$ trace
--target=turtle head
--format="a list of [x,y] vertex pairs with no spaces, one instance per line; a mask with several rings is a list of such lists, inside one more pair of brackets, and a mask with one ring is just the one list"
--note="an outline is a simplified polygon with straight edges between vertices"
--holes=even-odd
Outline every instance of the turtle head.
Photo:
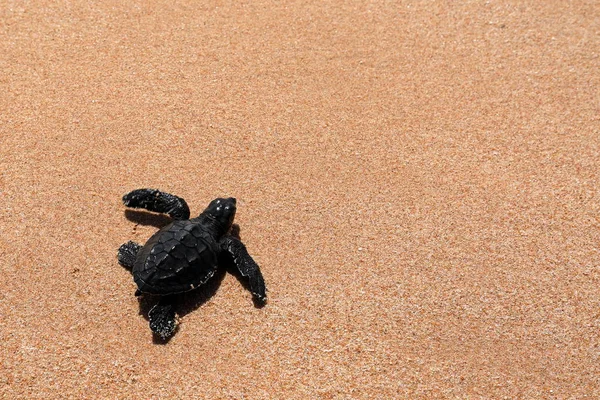
[[236,199],[231,197],[232,198],[218,198],[212,201],[204,211],[203,214],[213,221],[217,230],[222,234],[226,233],[232,226],[236,211]]

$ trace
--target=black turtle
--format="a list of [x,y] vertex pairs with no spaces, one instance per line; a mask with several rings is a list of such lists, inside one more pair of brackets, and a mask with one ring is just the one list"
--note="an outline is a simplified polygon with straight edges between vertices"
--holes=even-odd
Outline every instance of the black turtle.
[[218,198],[212,201],[198,217],[190,219],[190,210],[184,199],[155,189],[137,189],[123,196],[123,203],[128,207],[145,209],[154,212],[167,214],[175,220],[158,231],[143,246],[131,241],[120,246],[118,253],[118,262],[131,270],[134,280],[138,287],[136,295],[148,294],[161,296],[159,301],[148,313],[151,330],[162,338],[167,339],[172,335],[176,327],[175,312],[173,306],[175,299],[172,295],[192,290],[205,283],[215,274],[218,264],[218,255],[223,252],[229,253],[241,275],[249,279],[249,288],[258,304],[266,303],[266,290],[263,277],[258,266],[248,253],[243,243],[237,238],[231,235],[231,229],[236,210],[236,198]]

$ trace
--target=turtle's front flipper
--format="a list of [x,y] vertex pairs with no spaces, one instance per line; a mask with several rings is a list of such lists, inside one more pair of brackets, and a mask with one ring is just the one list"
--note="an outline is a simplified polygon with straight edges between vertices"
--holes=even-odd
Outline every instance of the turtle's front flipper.
[[177,326],[175,315],[175,311],[173,307],[171,298],[164,297],[148,312],[150,329],[163,340],[170,338],[173,334]]
[[154,189],[137,189],[123,196],[123,202],[125,206],[136,208],[142,208],[154,212],[167,214],[176,220],[185,220],[190,218],[190,210],[185,200],[177,196]]
[[132,269],[136,259],[138,251],[140,250],[142,246],[132,241],[127,242],[121,245],[118,251],[117,256],[119,263],[124,267],[130,270]]
[[235,264],[241,275],[249,279],[249,286],[254,298],[261,303],[265,303],[267,299],[265,283],[261,272],[257,263],[252,258],[247,251],[243,243],[237,238],[230,236],[226,236],[223,240],[223,247],[233,258]]

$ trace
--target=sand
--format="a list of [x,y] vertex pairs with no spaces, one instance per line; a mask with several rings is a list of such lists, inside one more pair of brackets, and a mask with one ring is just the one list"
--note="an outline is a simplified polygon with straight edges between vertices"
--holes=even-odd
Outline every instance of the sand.
[[[113,1],[4,2],[0,9],[0,397],[8,399],[190,399],[579,399],[600,397],[600,24],[600,10],[596,1],[291,1]],[[187,308],[180,310],[180,330],[166,345],[154,342],[129,272],[118,265],[115,251],[126,240],[146,241],[167,219],[150,216],[128,219],[120,199],[128,191],[143,187],[159,188],[185,198],[196,215],[216,196],[236,196],[241,237],[263,270],[270,300],[264,308],[254,308],[250,294],[234,275],[223,272],[204,293],[191,294]]]

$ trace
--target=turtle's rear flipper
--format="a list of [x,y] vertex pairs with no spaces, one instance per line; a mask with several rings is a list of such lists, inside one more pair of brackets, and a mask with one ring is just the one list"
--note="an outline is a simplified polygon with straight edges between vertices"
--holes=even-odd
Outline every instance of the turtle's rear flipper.
[[135,208],[142,208],[154,212],[167,214],[175,220],[185,220],[190,218],[190,211],[188,206],[184,199],[174,195],[154,189],[137,189],[123,196],[123,202],[125,206]]
[[173,334],[177,326],[177,323],[175,317],[175,311],[171,303],[161,298],[161,301],[150,310],[148,315],[149,317],[149,321],[150,329],[163,340],[170,338]]

